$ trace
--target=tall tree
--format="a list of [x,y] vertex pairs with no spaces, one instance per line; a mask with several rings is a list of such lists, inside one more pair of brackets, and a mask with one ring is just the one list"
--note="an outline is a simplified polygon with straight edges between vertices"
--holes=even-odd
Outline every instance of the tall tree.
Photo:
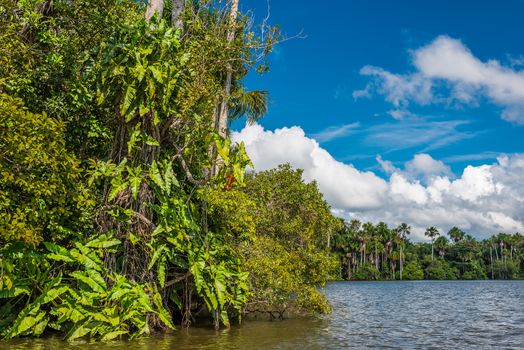
[[431,258],[433,262],[434,259],[434,244],[436,237],[440,235],[440,234],[436,227],[432,226],[432,227],[427,228],[424,234],[431,239],[431,250],[432,248],[431,254]]
[[434,245],[438,252],[440,257],[443,258],[445,254],[449,244],[448,239],[444,236],[440,236],[435,240]]
[[465,232],[458,228],[459,227],[453,226],[448,232],[449,237],[452,239],[454,243],[457,243],[463,239],[465,235]]
[[[232,78],[232,67],[229,63],[226,68],[226,76],[224,84],[224,96],[220,104],[215,122],[215,126],[218,134],[225,138],[227,134],[228,108],[228,99],[231,92]],[[227,41],[230,45],[232,43],[235,37],[236,26],[236,22],[238,10],[239,0],[231,0],[230,10],[229,17],[229,28],[227,34]]]
[[403,248],[405,241],[407,237],[411,232],[411,226],[405,223],[401,223],[396,229],[401,241],[400,244],[400,280],[404,279],[403,278]]

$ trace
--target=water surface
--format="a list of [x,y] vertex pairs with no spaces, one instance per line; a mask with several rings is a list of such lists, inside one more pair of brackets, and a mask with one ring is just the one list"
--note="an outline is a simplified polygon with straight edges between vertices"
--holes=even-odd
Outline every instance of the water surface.
[[245,322],[242,326],[217,332],[206,328],[194,328],[178,331],[173,335],[158,336],[129,342],[93,343],[89,344],[80,342],[68,344],[56,339],[21,340],[0,344],[0,348],[19,349],[104,349],[125,349],[129,350],[148,349],[306,349],[378,348],[389,349],[423,348],[428,349],[524,349],[524,281],[417,281],[413,282],[334,282],[327,285],[326,292],[334,308],[332,315],[321,318],[310,318],[292,319],[275,322],[255,321]]

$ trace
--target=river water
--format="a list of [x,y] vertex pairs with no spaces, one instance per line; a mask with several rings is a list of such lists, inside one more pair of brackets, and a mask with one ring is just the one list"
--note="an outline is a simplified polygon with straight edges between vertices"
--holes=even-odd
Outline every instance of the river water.
[[291,319],[276,322],[250,321],[231,329],[217,332],[206,328],[194,328],[178,331],[174,335],[156,336],[150,338],[127,342],[97,343],[78,343],[69,344],[53,338],[33,340],[29,339],[6,343],[0,342],[0,349],[62,349],[66,350],[123,349],[131,350],[146,349],[162,350],[167,349],[322,349],[366,348],[407,349],[524,349],[524,281],[416,281],[412,282],[332,282],[326,288],[326,293],[333,306],[333,313],[327,317]]

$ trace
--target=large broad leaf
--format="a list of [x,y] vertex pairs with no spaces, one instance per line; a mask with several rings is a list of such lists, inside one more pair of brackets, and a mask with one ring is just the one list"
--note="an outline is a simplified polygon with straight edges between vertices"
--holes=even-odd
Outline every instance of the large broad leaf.
[[139,188],[142,181],[142,170],[141,166],[139,166],[135,168],[128,167],[128,182],[129,182],[133,198],[134,199],[136,199],[138,195]]
[[149,176],[154,183],[161,189],[163,190],[164,188],[164,181],[161,175],[159,169],[158,164],[155,160],[151,165],[149,171]]
[[165,284],[166,274],[165,272],[166,268],[166,257],[164,254],[160,260],[158,265],[157,274],[158,280],[161,287],[164,288]]
[[57,298],[69,290],[69,286],[62,286],[62,287],[55,289],[48,290],[38,298],[41,304],[45,304],[55,300]]
[[122,115],[126,116],[126,121],[130,120],[132,116],[131,112],[129,109],[132,104],[133,104],[135,96],[137,91],[133,83],[132,83],[127,86],[127,87],[125,95],[120,106],[120,110]]
[[68,250],[65,248],[56,244],[49,242],[44,242],[44,244],[47,250],[52,253],[47,254],[47,257],[53,260],[59,261],[70,262],[74,262],[74,260],[71,256]]
[[105,282],[98,272],[89,269],[90,275],[84,273],[79,271],[76,271],[70,274],[73,277],[82,282],[86,284],[95,292],[105,292],[107,289]]
[[40,336],[45,330],[49,322],[49,318],[46,317],[34,326],[33,331],[33,335],[36,336]]
[[85,320],[78,323],[73,327],[71,329],[66,336],[66,340],[71,341],[77,339],[86,335],[91,331],[91,329],[88,325],[90,319],[85,319]]
[[162,297],[160,295],[156,289],[153,297],[153,301],[157,309],[158,315],[160,320],[167,326],[171,329],[175,330],[175,326],[173,325],[171,316],[168,311],[164,308],[162,301]]
[[47,312],[41,311],[34,315],[30,314],[24,317],[18,318],[13,325],[9,331],[8,330],[7,338],[13,338],[18,336],[22,334],[30,329],[39,323],[45,316]]
[[225,302],[227,280],[226,282],[225,276],[219,269],[216,275],[215,276],[214,285],[218,301],[220,306],[224,306]]
[[30,295],[31,291],[29,287],[25,286],[21,287],[16,286],[9,289],[1,290],[0,291],[0,299],[7,298],[12,298],[18,296],[22,294]]
[[90,241],[86,244],[87,247],[98,248],[109,248],[120,244],[122,242],[121,241],[115,238],[113,238],[108,235],[102,235]]
[[110,191],[108,199],[111,201],[122,191],[127,188],[129,182],[125,181],[120,182],[116,181],[112,181],[111,191]]
[[160,258],[161,255],[166,248],[166,246],[164,245],[159,246],[154,252],[150,262],[148,266],[148,269],[151,269],[159,258]]
[[114,331],[104,334],[101,339],[103,341],[110,341],[115,339],[120,336],[128,334],[128,331],[122,330],[118,330],[120,331]]
[[[94,269],[98,271],[102,271],[102,268],[98,262],[94,260],[96,260],[94,256],[90,256],[86,254],[75,249],[73,249],[72,251],[71,249],[71,254],[77,261],[83,265],[88,269]],[[77,248],[81,248],[85,251],[86,251],[86,247],[78,247],[80,246],[76,244]]]

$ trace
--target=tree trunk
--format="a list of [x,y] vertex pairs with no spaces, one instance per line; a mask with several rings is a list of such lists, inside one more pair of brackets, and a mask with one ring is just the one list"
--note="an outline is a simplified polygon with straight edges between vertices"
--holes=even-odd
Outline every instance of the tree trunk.
[[172,0],[172,11],[171,22],[174,27],[183,30],[183,24],[182,15],[184,11],[185,7],[185,0]]
[[400,246],[400,280],[404,279],[403,278],[403,253],[402,246]]
[[[227,131],[228,127],[227,123],[228,107],[228,99],[231,91],[232,77],[232,67],[229,63],[226,68],[226,78],[224,84],[224,97],[220,105],[217,118],[215,121],[215,127],[219,135],[223,137],[227,137]],[[231,7],[229,17],[229,30],[227,34],[227,40],[228,44],[232,43],[235,37],[235,28],[238,10],[239,0],[231,0]]]
[[492,281],[494,279],[493,264],[493,259],[492,248],[490,245],[490,256],[491,272],[491,277]]
[[147,21],[151,20],[152,17],[156,14],[158,19],[162,18],[164,6],[164,1],[162,0],[149,0],[148,3],[145,16]]

